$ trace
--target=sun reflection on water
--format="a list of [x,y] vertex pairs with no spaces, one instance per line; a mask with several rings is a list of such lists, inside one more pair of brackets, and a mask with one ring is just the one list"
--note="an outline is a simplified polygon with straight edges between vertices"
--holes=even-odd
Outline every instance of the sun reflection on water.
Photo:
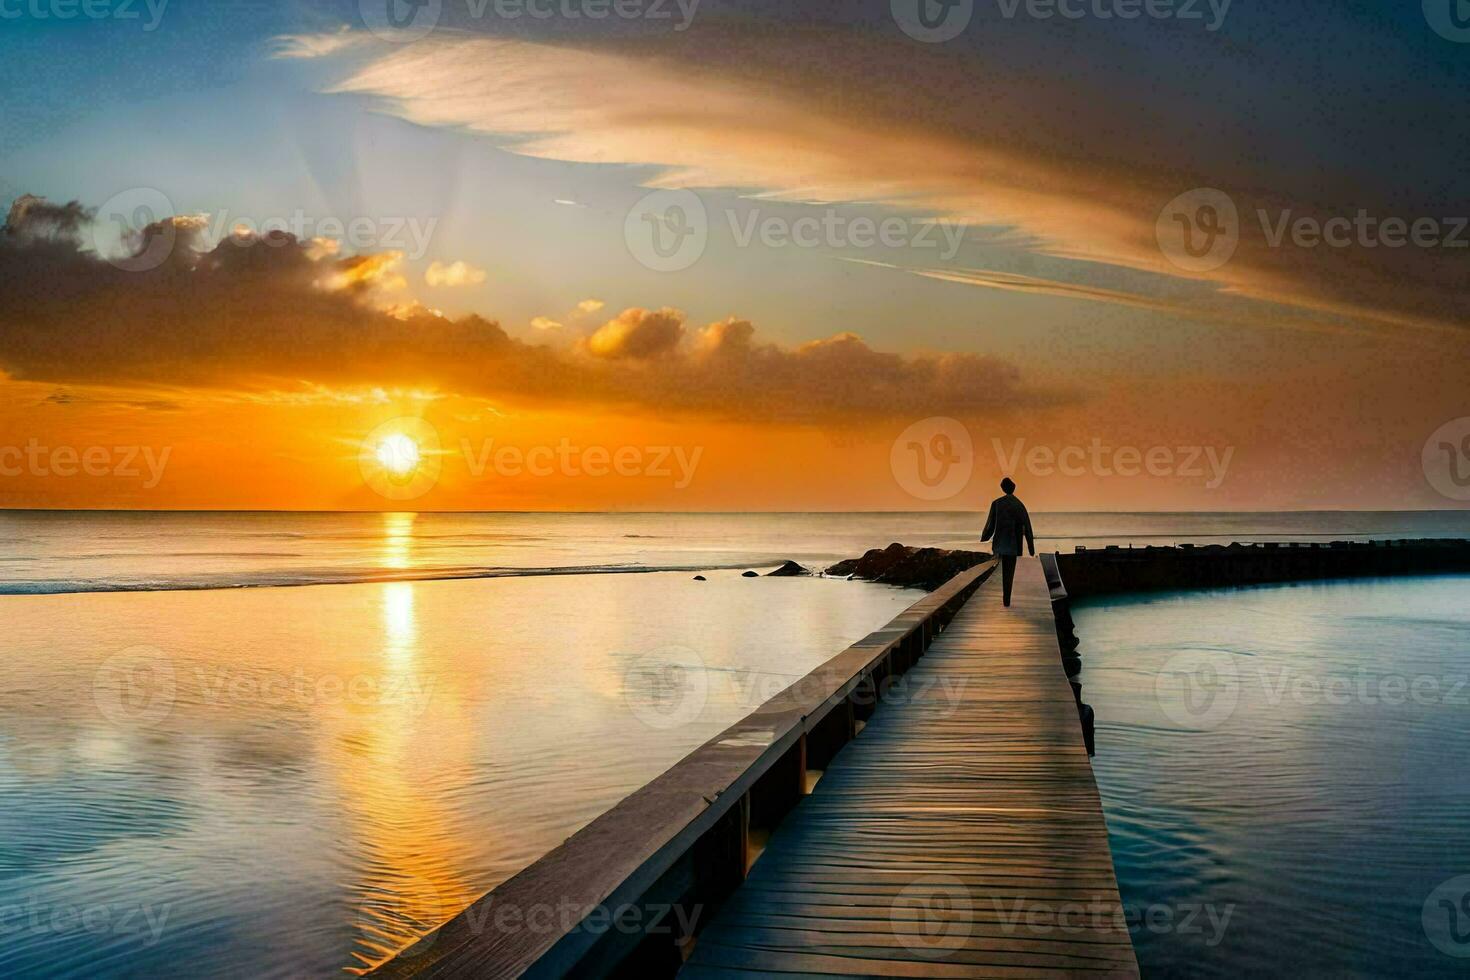
[[[421,645],[418,599],[421,582],[381,583],[378,600],[381,643],[376,666],[384,697],[337,732],[334,749],[340,756],[344,808],[353,821],[362,872],[353,887],[356,908],[352,923],[356,940],[346,972],[365,973],[453,916],[478,895],[466,876],[468,842],[459,836],[455,819],[440,793],[426,792],[421,779],[447,761],[455,771],[463,771],[469,750],[468,723],[441,725],[457,700],[453,676],[444,676]],[[382,556],[385,568],[412,569],[416,513],[383,514]]]
[[383,566],[393,569],[409,569],[413,566],[414,527],[418,514],[411,513],[383,513]]
[[415,607],[415,582],[396,582],[383,585],[382,617],[385,635],[385,651],[388,663],[399,669],[414,662],[417,649],[418,634]]

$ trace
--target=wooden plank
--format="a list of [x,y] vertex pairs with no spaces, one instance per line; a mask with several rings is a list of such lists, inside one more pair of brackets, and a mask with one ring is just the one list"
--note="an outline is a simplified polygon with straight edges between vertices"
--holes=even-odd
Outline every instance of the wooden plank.
[[904,689],[872,716],[862,734],[837,754],[814,789],[778,827],[744,883],[701,933],[681,976],[694,980],[743,976],[1044,977],[1063,975],[1137,977],[1138,969],[1119,898],[1103,815],[1079,723],[1075,697],[1063,671],[1049,589],[1038,561],[1019,561],[1012,608],[1000,607],[998,575],[984,583],[904,679]]

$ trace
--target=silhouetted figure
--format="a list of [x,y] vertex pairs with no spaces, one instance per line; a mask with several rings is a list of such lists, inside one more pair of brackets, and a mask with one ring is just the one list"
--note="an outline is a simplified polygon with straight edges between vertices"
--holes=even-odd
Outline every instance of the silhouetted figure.
[[1021,553],[1023,537],[1030,556],[1035,556],[1034,538],[1029,515],[1024,505],[1014,494],[1016,484],[1007,476],[1000,485],[1005,495],[992,502],[981,542],[994,539],[991,551],[1001,562],[1004,606],[1010,607],[1017,558]]

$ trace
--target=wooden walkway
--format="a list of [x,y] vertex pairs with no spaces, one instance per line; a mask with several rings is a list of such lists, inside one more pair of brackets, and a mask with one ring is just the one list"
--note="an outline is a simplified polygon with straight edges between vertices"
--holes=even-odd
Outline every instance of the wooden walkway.
[[1047,585],[1037,559],[1020,559],[1012,608],[1001,607],[999,572],[985,582],[854,740],[840,752],[813,790],[778,827],[745,881],[701,933],[681,976],[694,980],[760,975],[934,977],[1138,976],[1138,969],[1121,908],[1101,806],[1081,734],[1073,692],[1063,672]]

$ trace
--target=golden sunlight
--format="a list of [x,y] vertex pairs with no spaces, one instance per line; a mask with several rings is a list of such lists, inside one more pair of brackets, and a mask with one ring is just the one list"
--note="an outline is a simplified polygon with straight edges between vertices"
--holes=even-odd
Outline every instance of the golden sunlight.
[[375,459],[388,471],[395,476],[404,477],[411,475],[418,467],[421,457],[420,446],[410,437],[401,433],[393,433],[383,438],[378,444],[375,450]]
[[417,499],[427,493],[437,484],[443,465],[439,436],[434,426],[420,417],[403,416],[382,422],[361,441],[358,459],[361,475],[369,488],[387,500],[402,501]]

